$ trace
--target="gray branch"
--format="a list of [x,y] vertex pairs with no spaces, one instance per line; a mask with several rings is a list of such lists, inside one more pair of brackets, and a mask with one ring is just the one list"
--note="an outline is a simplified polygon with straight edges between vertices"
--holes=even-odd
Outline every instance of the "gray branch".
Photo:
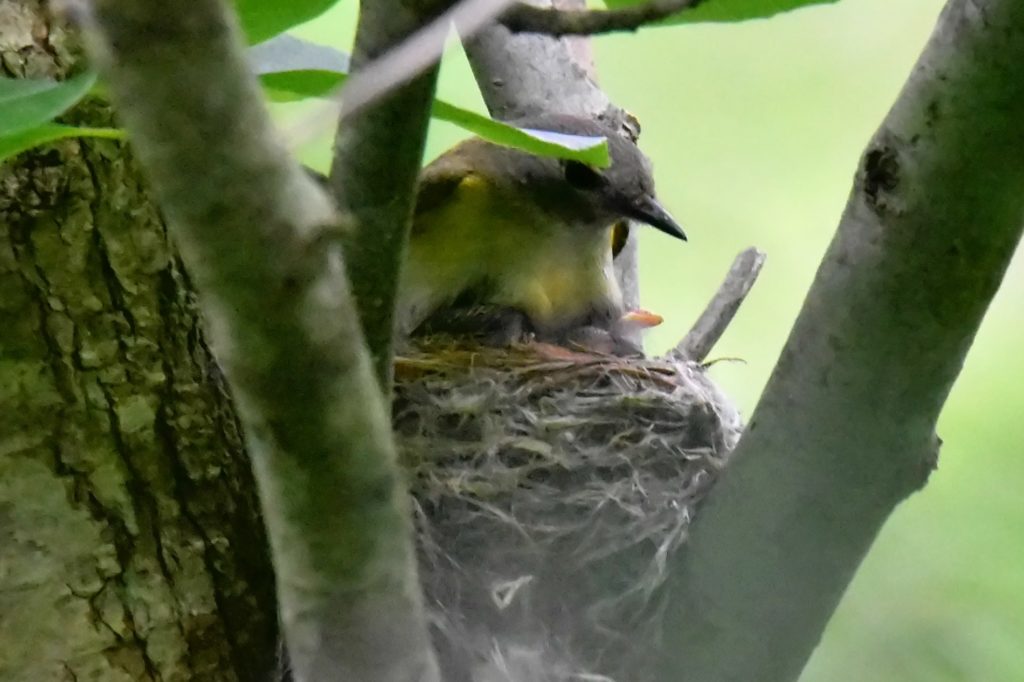
[[670,353],[677,358],[697,362],[702,362],[726,330],[757,279],[766,257],[764,253],[754,248],[748,248],[735,258],[723,283],[691,329]]
[[414,562],[409,509],[390,434],[388,411],[365,350],[338,248],[320,235],[339,226],[331,202],[287,155],[277,137],[243,57],[237,30],[223,3],[212,0],[96,0],[91,41],[125,123],[200,292],[202,306],[218,358],[230,382],[242,418],[272,545],[282,619],[297,680],[437,680],[437,670],[429,644]]
[[667,622],[661,665],[663,679],[778,682],[796,680],[863,557],[895,505],[924,485],[937,457],[936,420],[1021,235],[1024,206],[1024,134],[1024,4],[1016,0],[951,0],[901,95],[865,153],[849,203],[779,361],[727,471],[711,491],[694,524],[688,550],[675,560],[673,593],[681,595]]
[[466,44],[467,55],[491,115],[498,120],[508,120],[554,111],[601,119],[615,125],[625,122],[625,114],[612,104],[595,82],[592,65],[574,55],[572,46],[580,44],[579,39],[559,39],[541,35],[527,34],[515,35],[500,23],[478,31]]
[[[355,218],[356,229],[345,242],[346,260],[364,334],[372,355],[377,374],[386,393],[390,393],[395,298],[415,199],[415,186],[420,167],[439,66],[435,63],[421,74],[390,92],[372,105],[350,115],[343,106],[335,146],[329,185],[342,206]],[[413,9],[416,4],[392,0],[378,0],[364,4],[360,12],[352,64],[356,73],[416,30],[425,19]]]

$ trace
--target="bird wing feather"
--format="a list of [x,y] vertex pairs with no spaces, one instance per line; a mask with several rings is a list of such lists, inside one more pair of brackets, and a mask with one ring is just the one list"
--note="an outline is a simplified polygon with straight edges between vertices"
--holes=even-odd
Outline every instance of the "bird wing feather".
[[[478,146],[479,140],[470,139],[461,143],[424,168],[421,172],[418,184],[414,216],[419,216],[442,207],[452,200],[455,193],[463,183],[475,177],[477,173],[467,158],[467,154],[472,146]],[[414,220],[414,233],[416,230],[416,225]]]
[[459,186],[471,173],[467,169],[447,167],[442,167],[430,173],[430,167],[424,171],[418,184],[414,216],[419,216],[446,205],[453,197]]

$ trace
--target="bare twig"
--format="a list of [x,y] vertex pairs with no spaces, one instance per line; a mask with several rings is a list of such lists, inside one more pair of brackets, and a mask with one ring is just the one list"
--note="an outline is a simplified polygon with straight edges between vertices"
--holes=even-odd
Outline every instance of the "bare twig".
[[737,255],[725,279],[692,328],[670,353],[674,357],[699,363],[704,360],[725,331],[756,281],[766,257],[764,253],[755,248],[751,247]]
[[702,0],[649,0],[648,2],[612,10],[570,10],[536,6],[520,2],[512,6],[498,20],[513,32],[525,32],[540,33],[553,36],[574,35],[588,35],[635,30],[701,4]]

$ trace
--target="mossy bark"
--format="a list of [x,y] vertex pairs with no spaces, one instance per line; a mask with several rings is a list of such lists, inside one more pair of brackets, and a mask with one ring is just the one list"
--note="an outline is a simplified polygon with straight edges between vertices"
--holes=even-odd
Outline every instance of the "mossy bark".
[[[188,281],[126,146],[116,142],[69,140],[15,157],[0,168],[0,680],[266,680],[275,665],[276,625],[272,573],[254,485],[229,396],[203,338]],[[2,67],[6,77],[62,77],[78,59],[66,33],[35,3],[0,2]],[[107,108],[89,102],[72,113],[76,120],[94,125],[112,124]]]

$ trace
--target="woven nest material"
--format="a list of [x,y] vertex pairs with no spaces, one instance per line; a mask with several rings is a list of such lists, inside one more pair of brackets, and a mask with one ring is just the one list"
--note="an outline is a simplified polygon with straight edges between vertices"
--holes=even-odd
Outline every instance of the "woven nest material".
[[658,359],[626,359],[577,353],[542,345],[501,348],[454,346],[433,339],[397,360],[394,422],[417,502],[421,575],[446,682],[554,682],[588,680],[643,681],[651,676],[644,666],[656,649],[669,560],[685,541],[694,508],[726,460],[740,432],[739,415],[696,364]]

